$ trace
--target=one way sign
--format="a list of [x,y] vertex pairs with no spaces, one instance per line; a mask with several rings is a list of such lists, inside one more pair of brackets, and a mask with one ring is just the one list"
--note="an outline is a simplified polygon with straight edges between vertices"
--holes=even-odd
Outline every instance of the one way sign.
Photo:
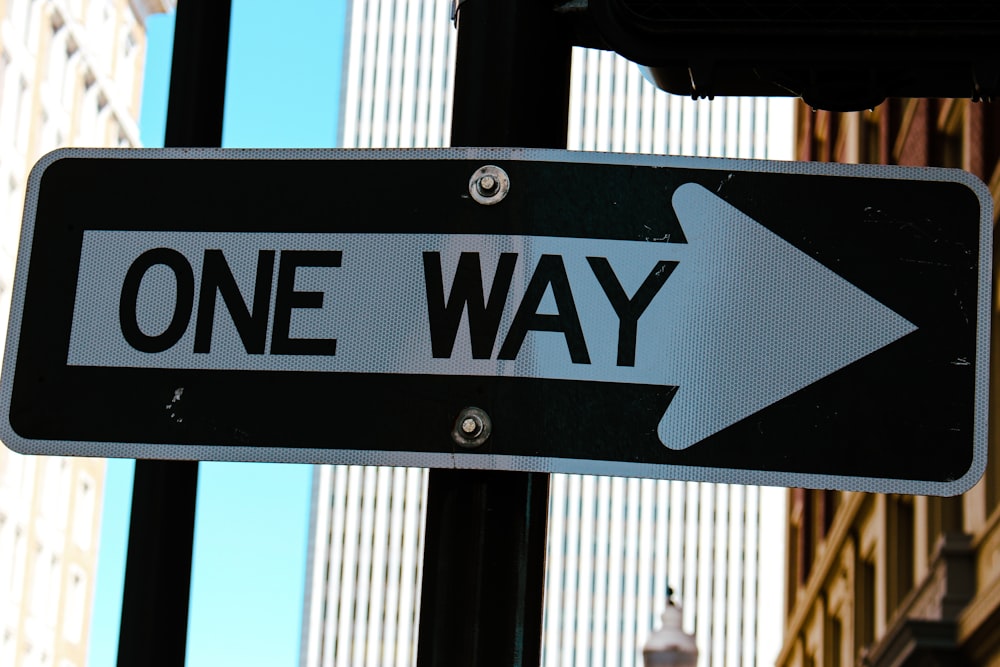
[[985,186],[964,171],[611,155],[515,149],[415,151],[226,151],[209,150],[59,151],[44,158],[31,174],[2,380],[4,443],[21,452],[136,457],[355,463],[552,471],[933,494],[961,493],[979,479],[985,466],[992,203]]

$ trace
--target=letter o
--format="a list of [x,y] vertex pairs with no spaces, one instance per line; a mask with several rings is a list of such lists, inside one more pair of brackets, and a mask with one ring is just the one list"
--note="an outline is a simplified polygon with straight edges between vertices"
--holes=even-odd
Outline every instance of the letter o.
[[[194,293],[194,277],[192,267],[184,256],[177,251],[169,248],[155,248],[142,253],[127,270],[120,295],[119,314],[121,330],[128,344],[138,351],[152,353],[165,351],[177,343],[186,331],[192,314]],[[175,276],[177,297],[170,323],[162,333],[151,336],[142,332],[138,324],[137,303],[138,293],[142,279],[151,267],[161,264],[171,269]]]

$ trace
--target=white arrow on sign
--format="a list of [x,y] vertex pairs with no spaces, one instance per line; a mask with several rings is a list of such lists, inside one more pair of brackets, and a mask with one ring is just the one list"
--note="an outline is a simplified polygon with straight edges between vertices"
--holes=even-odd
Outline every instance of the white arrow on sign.
[[[672,202],[687,239],[687,244],[526,236],[419,234],[305,234],[301,233],[85,231],[68,359],[70,365],[268,371],[504,376],[679,386],[658,427],[659,437],[671,449],[684,449],[900,338],[917,327],[702,187],[689,183],[677,189]],[[494,322],[492,355],[474,358],[467,308],[446,356],[434,357],[429,322],[426,253],[435,253],[441,265],[440,300],[449,301],[461,255],[476,252],[481,265],[482,289],[490,296],[502,252],[517,256],[500,320]],[[620,318],[588,258],[603,257],[629,300],[661,261],[677,264],[638,318],[633,366],[619,366]],[[525,336],[507,336],[520,310],[536,324],[552,314],[578,319],[587,354],[571,357],[567,332],[530,329]],[[563,272],[571,294],[557,299],[550,281],[543,298],[532,302],[525,294],[544,255],[548,266]],[[228,270],[233,279],[213,307],[199,308],[209,271],[217,282]],[[253,305],[255,294],[268,296],[268,310]],[[277,335],[285,343],[282,353],[272,346]],[[139,338],[149,343],[143,351],[132,344]]]
[[[916,326],[701,186],[688,183],[676,189],[672,203],[687,238],[696,272],[681,273],[683,261],[672,279],[690,281],[701,311],[690,315],[683,332],[675,331],[683,353],[668,381],[679,387],[657,429],[661,442],[673,449],[684,449],[916,330]],[[699,359],[714,357],[714,364],[699,364]]]

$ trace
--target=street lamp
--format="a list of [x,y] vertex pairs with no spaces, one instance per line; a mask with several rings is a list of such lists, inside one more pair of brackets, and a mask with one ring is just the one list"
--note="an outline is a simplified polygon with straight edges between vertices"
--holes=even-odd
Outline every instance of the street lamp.
[[661,627],[650,635],[643,648],[643,659],[645,667],[696,667],[698,659],[698,651],[694,636],[683,631],[682,627],[682,614],[680,606],[674,602],[672,589],[668,588],[667,606],[661,616]]

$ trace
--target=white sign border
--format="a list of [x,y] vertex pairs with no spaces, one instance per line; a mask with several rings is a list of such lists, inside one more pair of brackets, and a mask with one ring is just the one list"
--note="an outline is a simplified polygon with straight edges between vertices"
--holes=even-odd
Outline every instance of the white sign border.
[[[549,149],[496,148],[400,149],[234,149],[206,148],[122,149],[70,149],[59,149],[42,157],[29,174],[0,384],[0,402],[5,408],[0,424],[0,440],[12,450],[24,454],[177,460],[230,461],[402,466],[554,472],[772,486],[949,496],[966,492],[981,478],[986,467],[992,291],[993,200],[987,186],[970,173],[958,169],[722,158],[707,158],[584,152]],[[46,169],[60,159],[104,159],[321,160],[434,160],[523,161],[634,166],[763,173],[952,182],[967,186],[980,200],[979,293],[978,297],[973,442],[973,461],[967,473],[955,481],[941,482],[623,462],[480,454],[204,445],[175,445],[81,441],[38,441],[16,435],[9,420],[14,364],[19,340],[27,278],[41,179]]]

